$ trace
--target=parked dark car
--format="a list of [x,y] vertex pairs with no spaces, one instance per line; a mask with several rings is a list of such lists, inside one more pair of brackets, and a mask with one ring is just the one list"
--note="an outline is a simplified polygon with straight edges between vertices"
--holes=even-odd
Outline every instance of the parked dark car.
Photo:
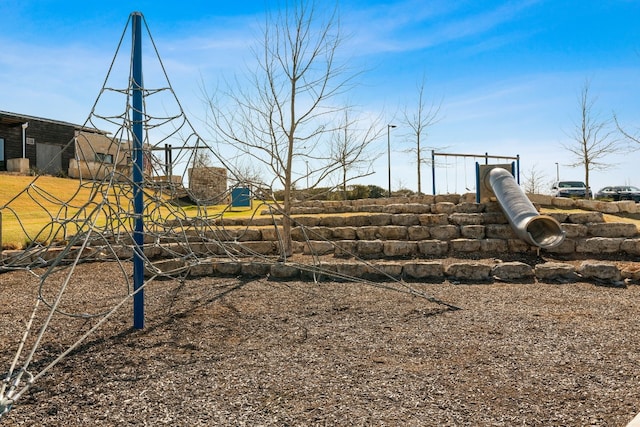
[[595,197],[599,199],[610,199],[614,201],[627,200],[632,200],[636,202],[640,202],[640,188],[633,186],[624,185],[626,186],[608,186],[603,188],[596,193]]

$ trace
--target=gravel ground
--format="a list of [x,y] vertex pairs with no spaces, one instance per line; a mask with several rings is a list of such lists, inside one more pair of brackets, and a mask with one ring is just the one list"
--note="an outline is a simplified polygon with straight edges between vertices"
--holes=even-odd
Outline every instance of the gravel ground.
[[[398,290],[362,283],[314,283],[206,277],[191,281],[154,281],[146,291],[146,322],[144,330],[131,329],[131,306],[129,302],[81,345],[36,382],[0,422],[4,425],[80,426],[147,425],[313,426],[317,425],[442,426],[625,426],[640,410],[640,345],[638,341],[640,286],[616,288],[584,283],[556,284],[489,284],[411,283],[412,288],[461,308],[457,310],[406,293],[401,285],[387,283]],[[37,282],[29,272],[15,272],[0,274],[1,312],[0,335],[0,373],[8,369],[35,301]],[[114,304],[126,290],[117,288],[119,271],[115,263],[78,265],[62,309],[71,313],[94,313]],[[97,321],[56,315],[34,358],[34,374]],[[45,289],[45,302],[56,289]]]

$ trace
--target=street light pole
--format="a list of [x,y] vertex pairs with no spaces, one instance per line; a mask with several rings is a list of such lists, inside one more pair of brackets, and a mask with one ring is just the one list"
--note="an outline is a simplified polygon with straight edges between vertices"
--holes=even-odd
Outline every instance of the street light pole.
[[391,197],[391,157],[390,138],[390,130],[391,128],[395,128],[398,126],[391,124],[387,124],[388,142],[388,193],[388,197]]
[[556,180],[559,181],[559,164],[558,162],[554,163],[556,164]]

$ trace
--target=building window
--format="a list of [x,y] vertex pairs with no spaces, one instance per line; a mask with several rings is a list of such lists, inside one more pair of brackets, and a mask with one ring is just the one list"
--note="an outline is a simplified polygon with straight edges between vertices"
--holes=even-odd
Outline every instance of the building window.
[[113,156],[112,154],[102,153],[95,153],[95,161],[97,162],[104,163],[113,164]]

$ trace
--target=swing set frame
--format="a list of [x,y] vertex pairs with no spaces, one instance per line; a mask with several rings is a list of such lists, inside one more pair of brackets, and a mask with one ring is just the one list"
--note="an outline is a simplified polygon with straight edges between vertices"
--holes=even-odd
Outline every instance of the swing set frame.
[[[470,158],[479,159],[484,158],[485,165],[489,165],[489,159],[493,159],[508,160],[512,161],[512,172],[518,184],[520,184],[520,158],[519,153],[515,156],[489,155],[486,151],[484,154],[445,153],[439,153],[432,149],[431,154],[432,180],[432,194],[436,196],[436,157],[440,156],[441,157]],[[480,177],[478,163],[476,162],[475,174],[476,176],[476,191],[478,191]]]

